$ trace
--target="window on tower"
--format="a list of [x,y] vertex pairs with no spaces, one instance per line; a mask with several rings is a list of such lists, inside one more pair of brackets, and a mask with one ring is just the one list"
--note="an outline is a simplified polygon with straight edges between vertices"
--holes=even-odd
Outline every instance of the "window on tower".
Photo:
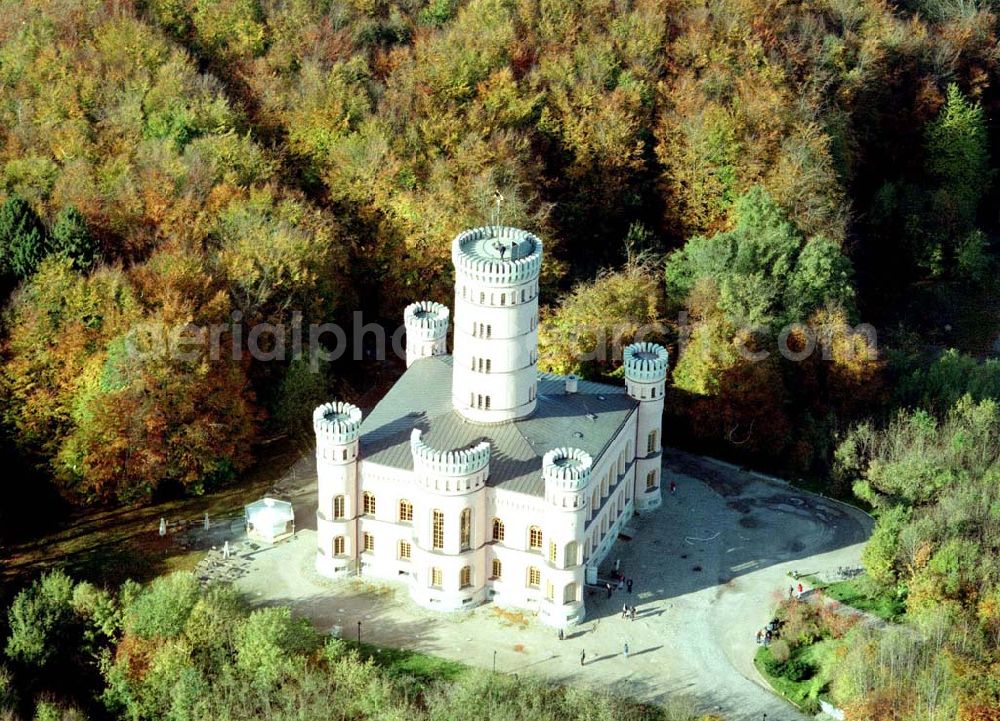
[[340,519],[345,517],[345,498],[343,495],[339,495],[334,498],[333,509],[335,519]]
[[504,524],[499,518],[494,518],[492,522],[492,541],[502,542],[504,539],[504,535],[505,531]]
[[488,410],[490,409],[490,396],[487,395],[485,398],[485,409]]
[[658,432],[654,429],[649,433],[647,441],[647,453],[652,453],[658,450],[657,444],[658,438]]
[[646,490],[649,491],[655,490],[657,486],[657,474],[656,470],[651,470],[647,473],[646,482]]
[[460,571],[459,584],[460,588],[466,588],[472,586],[472,570],[470,566],[464,566]]
[[460,521],[460,541],[462,550],[468,550],[471,546],[471,526],[472,514],[471,509],[464,509],[461,514]]
[[435,509],[432,514],[432,548],[438,550],[443,548],[444,543],[444,515],[442,511]]

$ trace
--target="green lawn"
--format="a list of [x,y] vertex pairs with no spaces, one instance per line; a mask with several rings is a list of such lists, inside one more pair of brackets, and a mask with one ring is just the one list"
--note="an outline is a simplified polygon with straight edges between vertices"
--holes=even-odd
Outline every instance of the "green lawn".
[[867,590],[869,584],[864,576],[859,576],[855,578],[831,583],[824,583],[811,576],[806,578],[815,588],[820,589],[831,598],[841,603],[871,614],[890,622],[899,622],[905,613],[905,599],[901,599],[890,593],[874,595],[870,595]]
[[375,664],[387,671],[390,677],[411,677],[424,684],[434,681],[450,681],[467,671],[469,667],[457,662],[413,651],[362,644],[360,651],[362,659],[372,659]]
[[795,649],[791,658],[804,660],[816,669],[815,675],[801,681],[795,681],[779,676],[770,675],[765,667],[765,660],[770,657],[770,649],[766,647],[759,648],[754,659],[754,665],[775,691],[808,713],[819,712],[819,697],[826,697],[830,680],[829,672],[836,664],[836,651],[839,641],[830,639],[820,641],[809,646]]

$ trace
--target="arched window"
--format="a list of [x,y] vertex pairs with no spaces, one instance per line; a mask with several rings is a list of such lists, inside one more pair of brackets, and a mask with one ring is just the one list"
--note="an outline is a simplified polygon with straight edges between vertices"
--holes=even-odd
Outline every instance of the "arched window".
[[527,570],[527,587],[537,589],[540,585],[541,574],[539,568],[530,565]]
[[649,433],[647,441],[647,453],[652,453],[658,450],[657,444],[658,436],[658,432],[654,429]]
[[504,538],[505,529],[503,521],[498,518],[494,518],[492,522],[492,541],[502,542]]
[[459,585],[460,588],[466,588],[472,586],[472,571],[471,566],[465,566],[460,570]]
[[400,540],[398,547],[398,556],[400,560],[409,561],[411,558],[411,547],[410,543],[404,540]]
[[506,303],[506,293],[501,293],[500,298],[500,305],[505,307]]
[[363,513],[366,515],[375,515],[375,497],[373,493],[369,492],[364,492],[363,497]]
[[434,588],[440,589],[443,584],[443,575],[441,569],[437,567],[432,567],[430,570],[430,585]]
[[333,508],[334,510],[334,519],[340,519],[345,517],[345,498],[343,495],[339,495],[334,498]]
[[334,538],[333,548],[335,556],[343,556],[345,553],[346,541],[344,536],[338,536]]
[[442,549],[444,541],[444,515],[442,511],[435,509],[432,513],[432,549]]
[[347,460],[348,454],[347,448],[343,448],[342,451],[342,460]]
[[524,303],[526,299],[526,291],[522,287],[521,292],[521,302]]
[[374,552],[374,538],[372,534],[365,532],[363,535],[363,550],[366,552]]
[[657,486],[657,474],[656,470],[651,470],[647,473],[646,480],[646,490],[648,491],[655,490]]
[[574,603],[577,599],[577,588],[576,584],[571,582],[564,587],[563,599],[563,603],[566,604]]
[[412,503],[405,499],[399,500],[398,519],[401,522],[412,522],[413,518],[413,507]]
[[468,550],[471,546],[471,531],[472,513],[471,509],[465,509],[461,512],[460,521],[460,540],[461,550]]
[[534,550],[541,550],[542,546],[542,532],[540,528],[536,526],[531,526],[529,529],[529,549]]
[[491,577],[494,579],[498,579],[502,578],[502,563],[500,559],[494,558],[491,565]]

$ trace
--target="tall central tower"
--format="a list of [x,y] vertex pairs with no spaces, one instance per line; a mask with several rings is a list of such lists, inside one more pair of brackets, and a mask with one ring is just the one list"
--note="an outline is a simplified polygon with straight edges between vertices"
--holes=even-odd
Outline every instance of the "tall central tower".
[[477,423],[497,423],[529,416],[536,407],[537,370],[538,281],[542,257],[542,241],[531,233],[507,226],[489,226],[464,231],[453,240],[452,255],[456,273],[453,364],[453,407],[463,416]]

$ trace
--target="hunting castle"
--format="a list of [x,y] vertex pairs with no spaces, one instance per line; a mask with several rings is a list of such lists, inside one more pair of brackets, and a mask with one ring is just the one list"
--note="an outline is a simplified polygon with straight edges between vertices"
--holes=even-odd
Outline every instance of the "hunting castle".
[[465,231],[455,238],[451,252],[456,272],[453,353],[447,355],[449,308],[434,302],[417,302],[404,310],[408,370],[366,418],[356,406],[341,402],[328,403],[314,410],[318,474],[318,572],[334,578],[353,574],[405,581],[414,601],[433,610],[457,610],[487,601],[536,611],[543,622],[560,627],[580,622],[585,616],[584,591],[630,515],[656,509],[661,503],[661,429],[668,358],[665,348],[651,343],[636,343],[624,349],[625,388],[537,372],[538,292],[543,249],[540,238],[517,228],[488,226]]

